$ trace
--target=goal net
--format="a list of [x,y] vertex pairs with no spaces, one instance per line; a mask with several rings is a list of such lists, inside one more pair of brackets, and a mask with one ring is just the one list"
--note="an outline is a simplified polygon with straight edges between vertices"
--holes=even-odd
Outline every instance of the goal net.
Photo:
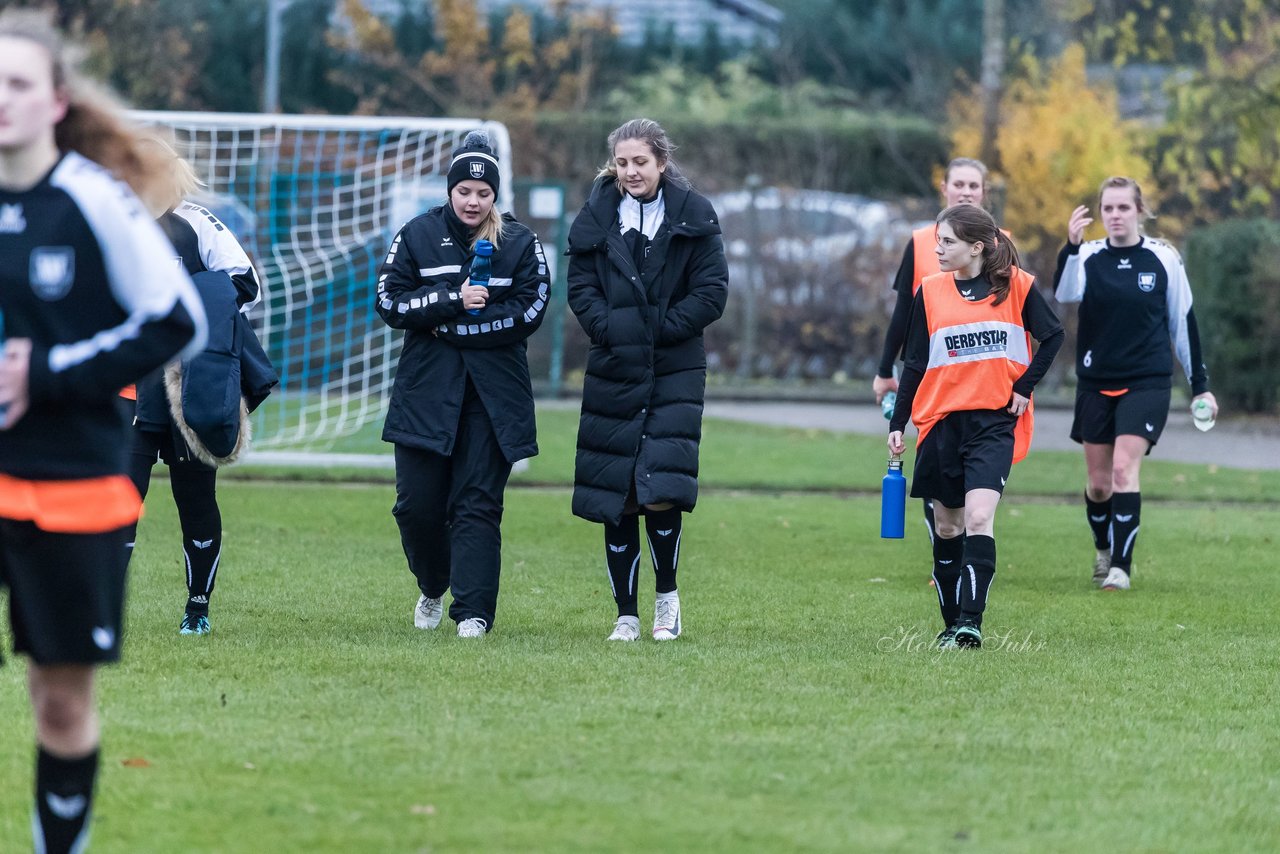
[[214,212],[234,233],[254,261],[263,285],[263,298],[250,317],[281,378],[281,385],[254,415],[254,448],[379,452],[377,425],[385,414],[403,336],[382,323],[373,310],[376,275],[394,235],[407,220],[446,200],[446,175],[452,151],[472,129],[486,129],[499,156],[502,170],[500,209],[511,210],[510,140],[503,124],[472,119],[297,116],[136,111],[131,115],[140,122],[172,128],[178,152],[188,159],[208,188],[193,200]]

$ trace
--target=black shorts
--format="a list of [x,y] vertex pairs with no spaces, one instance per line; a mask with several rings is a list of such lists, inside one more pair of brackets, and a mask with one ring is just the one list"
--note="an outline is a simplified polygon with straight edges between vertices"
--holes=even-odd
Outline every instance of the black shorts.
[[1156,444],[1166,424],[1171,400],[1171,389],[1167,388],[1135,389],[1118,394],[1095,391],[1077,391],[1074,418],[1070,435],[1077,443],[1113,444],[1117,435],[1132,435],[1147,439],[1150,443],[1148,450]]
[[184,466],[202,470],[217,471],[214,467],[208,465],[197,459],[188,450],[184,456],[180,454],[171,429],[155,430],[134,425],[132,439],[131,455],[141,458],[147,457],[153,465],[157,459],[171,467]]
[[949,508],[964,507],[966,492],[984,487],[1002,493],[1012,466],[1016,417],[1002,409],[953,412],[946,416],[930,430],[918,447],[911,493],[913,497],[932,499]]
[[14,652],[26,654],[39,665],[77,664],[90,665],[118,661],[120,654],[125,592],[127,528],[92,534],[55,533],[42,530],[31,523],[0,518],[0,585],[9,588],[9,608]]

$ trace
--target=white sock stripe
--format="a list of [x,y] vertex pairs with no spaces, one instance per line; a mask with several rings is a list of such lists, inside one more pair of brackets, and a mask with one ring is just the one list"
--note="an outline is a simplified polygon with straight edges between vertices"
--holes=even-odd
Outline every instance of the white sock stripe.
[[190,589],[193,578],[190,556],[184,546],[183,551],[186,568],[186,581],[188,589]]
[[955,600],[954,604],[959,605],[962,597],[962,590],[963,576],[958,574],[955,589]]
[[72,845],[68,854],[83,854],[87,849],[91,824],[91,816],[86,812],[83,825]]
[[677,536],[672,561],[672,565],[671,569],[674,574],[678,568],[680,546],[682,535],[682,526],[680,532]]
[[1140,526],[1135,526],[1133,530],[1129,535],[1121,551],[1121,556],[1128,557],[1134,541],[1139,530]]
[[611,593],[615,600],[617,599],[617,594],[616,587],[613,580],[613,575],[607,560],[605,566],[606,572],[610,585]]
[[968,570],[970,576],[971,586],[971,596],[976,602],[976,572],[971,564],[967,564],[965,568]]
[[636,578],[640,556],[638,549],[637,554],[632,565],[628,582],[628,596],[631,597],[637,595],[636,584]]
[[211,591],[218,568],[220,564],[220,557],[221,553],[219,547],[219,552],[215,556],[206,587],[204,592],[207,594]]

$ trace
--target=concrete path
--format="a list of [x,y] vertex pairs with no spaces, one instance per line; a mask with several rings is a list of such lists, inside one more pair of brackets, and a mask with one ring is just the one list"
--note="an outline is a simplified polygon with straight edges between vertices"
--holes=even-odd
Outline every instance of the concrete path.
[[[1220,420],[1210,432],[1202,433],[1194,428],[1189,411],[1172,411],[1158,446],[1151,452],[1154,459],[1257,469],[1280,469],[1280,420]],[[708,417],[792,427],[814,428],[871,435],[887,435],[887,425],[878,407],[872,404],[834,404],[791,402],[741,402],[712,400],[707,403],[705,412]],[[1080,446],[1069,440],[1072,411],[1042,407],[1036,409],[1036,426],[1032,449],[1079,450]]]
[[[1188,411],[1171,412],[1165,431],[1152,455],[1155,459],[1253,469],[1280,469],[1280,419],[1222,420],[1207,434],[1195,429]],[[710,400],[704,409],[707,417],[778,426],[819,429],[882,436],[887,434],[887,423],[874,404],[836,404],[797,402],[749,402]],[[274,451],[255,451],[246,456],[246,462],[281,465],[322,465],[365,468],[393,468],[392,454],[348,455],[344,454],[322,455]],[[1073,413],[1065,409],[1038,407],[1033,449],[1080,451],[1078,446],[1068,438]],[[578,410],[580,403],[575,399],[538,400],[537,407]]]

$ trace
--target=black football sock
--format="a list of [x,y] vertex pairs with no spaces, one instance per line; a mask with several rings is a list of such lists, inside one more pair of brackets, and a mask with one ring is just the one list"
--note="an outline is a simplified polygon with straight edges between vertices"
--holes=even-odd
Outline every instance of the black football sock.
[[638,616],[637,595],[637,575],[640,557],[640,540],[638,515],[623,515],[620,524],[616,526],[608,522],[604,522],[607,565],[612,589],[619,616]]
[[84,850],[89,831],[88,826],[98,765],[99,753],[98,749],[83,757],[67,759],[57,757],[38,746],[36,769],[36,823],[34,829],[36,850],[56,854]]
[[207,614],[221,555],[221,532],[201,540],[203,534],[213,534],[215,529],[207,529],[191,537],[185,529],[183,547],[187,568],[188,598],[186,606],[187,613]]
[[661,511],[646,511],[645,519],[646,529],[650,552],[655,572],[655,588],[657,593],[670,593],[677,589],[676,579],[682,530],[682,512],[675,507]]
[[971,620],[980,625],[991,585],[993,580],[996,568],[996,545],[993,537],[982,535],[966,535],[962,563],[961,594],[961,604],[962,618]]
[[216,499],[216,471],[191,466],[170,466],[172,492],[178,509],[187,574],[188,599],[186,609],[190,613],[207,614],[220,562],[222,537],[222,519]]
[[1085,500],[1088,522],[1094,539],[1095,547],[1098,551],[1105,551],[1110,550],[1111,546],[1109,539],[1112,519],[1112,498],[1099,502],[1092,501],[1086,494]]
[[1131,563],[1137,534],[1139,529],[1141,509],[1141,497],[1139,492],[1131,493],[1114,493],[1112,500],[1112,526],[1111,531],[1112,553],[1112,566],[1122,568],[1128,575],[1131,571]]
[[933,577],[938,595],[942,618],[946,627],[954,625],[959,618],[961,609],[959,584],[961,579],[965,537],[961,535],[948,539],[937,537],[933,540]]

